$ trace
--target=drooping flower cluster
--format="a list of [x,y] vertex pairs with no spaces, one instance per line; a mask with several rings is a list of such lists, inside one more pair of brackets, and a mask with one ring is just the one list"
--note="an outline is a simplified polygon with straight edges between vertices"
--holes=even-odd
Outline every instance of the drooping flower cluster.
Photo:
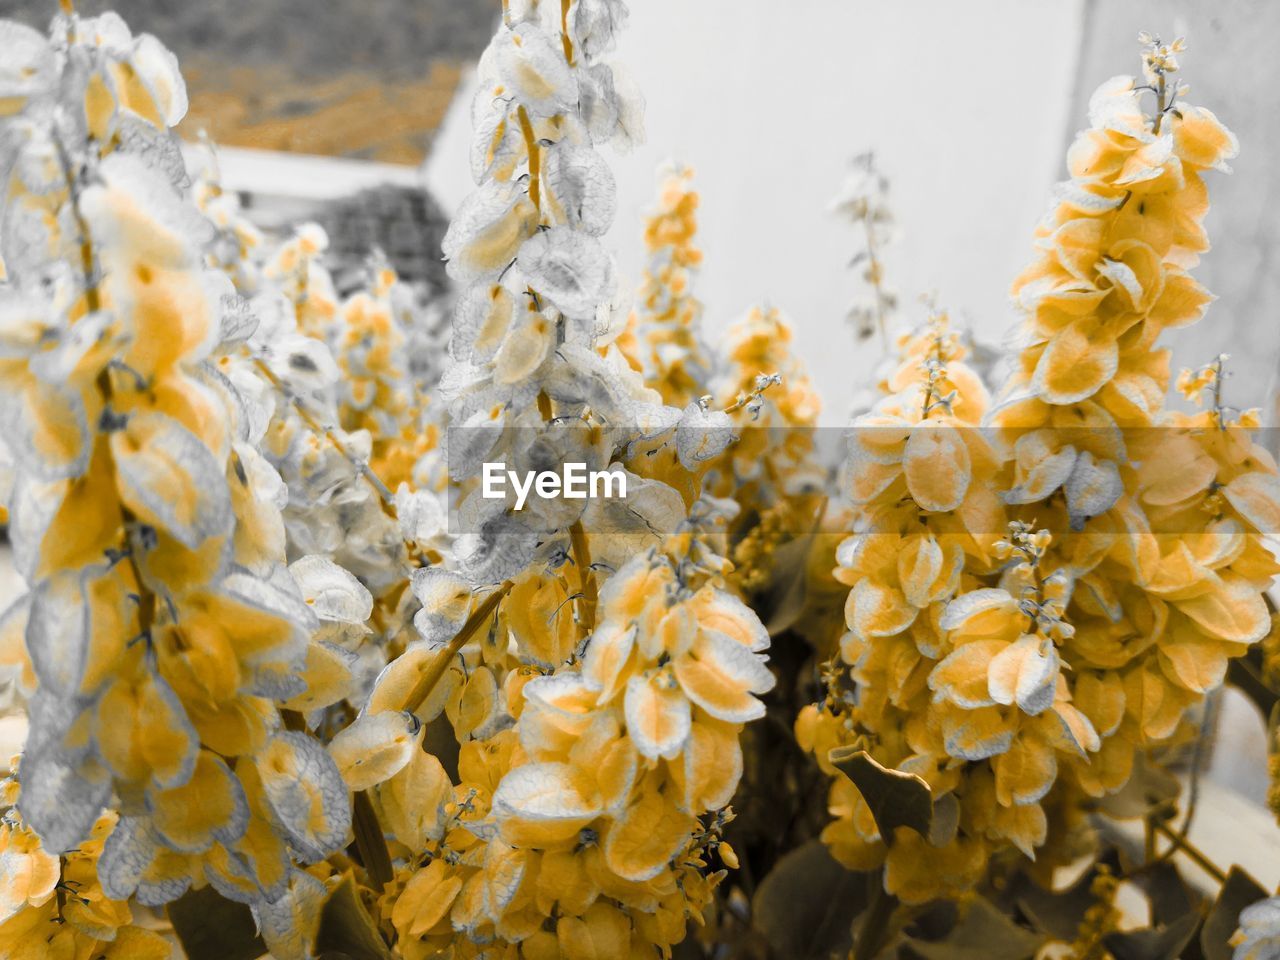
[[[1091,127],[1078,138],[1068,157],[1072,176],[1039,232],[1041,256],[1015,283],[1015,295],[1027,314],[1017,372],[990,421],[1010,448],[1014,468],[1006,499],[1055,529],[1085,532],[1063,538],[1059,560],[1072,580],[1069,620],[1075,627],[1068,658],[1077,688],[1086,683],[1100,691],[1086,709],[1103,740],[1097,760],[1077,769],[1080,786],[1092,796],[1115,790],[1128,779],[1135,749],[1173,737],[1189,708],[1223,681],[1228,660],[1267,634],[1271,621],[1262,595],[1277,569],[1259,534],[1270,532],[1280,491],[1275,465],[1249,433],[1256,417],[1232,418],[1220,403],[1221,367],[1183,378],[1187,388],[1214,387],[1215,409],[1193,415],[1165,412],[1169,352],[1156,346],[1160,332],[1198,320],[1211,296],[1188,272],[1209,244],[1202,223],[1209,206],[1202,176],[1235,156],[1236,141],[1211,112],[1183,101],[1183,88],[1170,80],[1181,44],[1164,46],[1148,38],[1143,60],[1146,87],[1120,77],[1101,86],[1090,102]],[[1142,111],[1143,90],[1156,99],[1152,117]]]
[[[17,773],[16,810],[48,854],[79,850],[63,864],[64,891],[86,890],[95,863],[104,905],[134,897],[142,904],[162,904],[205,882],[263,912],[290,889],[297,860],[319,860],[344,844],[350,816],[340,777],[318,740],[287,727],[286,712],[317,706],[312,671],[322,608],[286,568],[279,477],[260,451],[269,418],[265,386],[241,354],[250,324],[226,272],[206,265],[207,223],[184,191],[185,177],[171,128],[185,112],[185,92],[173,58],[152,36],[133,37],[118,16],[58,17],[48,38],[4,24],[20,87],[4,119],[4,249],[10,280],[1,290],[5,419],[20,463],[11,506],[14,559],[30,590],[7,615],[9,636],[22,636],[30,667],[29,734]],[[76,930],[126,951],[136,942],[124,904],[114,904],[118,922]],[[5,921],[25,948],[63,934],[19,911]]]
[[[117,821],[116,815],[104,813],[76,849],[59,858],[48,853],[36,836],[11,809],[0,824],[0,874],[5,880],[0,907],[0,948],[9,958],[90,956],[107,960],[168,960],[173,955],[171,943],[160,933],[146,926],[146,916],[138,917],[129,903],[106,894],[97,867],[106,840]],[[5,782],[6,787],[17,788],[12,780]]]
[[[764,709],[752,696],[773,682],[759,654],[768,641],[756,617],[688,559],[707,552],[687,535],[660,542],[656,534],[674,534],[697,495],[696,478],[677,490],[658,479],[629,472],[627,503],[542,501],[519,512],[481,501],[474,478],[481,459],[519,467],[577,461],[599,468],[635,457],[635,445],[674,452],[673,464],[687,471],[714,457],[733,437],[728,418],[693,400],[683,410],[665,405],[613,343],[626,314],[615,301],[613,262],[597,238],[613,219],[614,180],[594,146],[633,134],[632,110],[598,56],[607,50],[624,8],[612,2],[566,6],[567,16],[550,18],[546,8],[512,9],[482,60],[474,171],[481,188],[460,210],[444,242],[451,275],[468,285],[460,294],[443,388],[452,405],[447,457],[464,528],[450,570],[430,569],[414,577],[423,642],[388,667],[369,704],[409,708],[428,724],[443,711],[462,743],[456,786],[432,770],[445,804],[427,832],[395,836],[409,851],[384,902],[404,956],[483,955],[487,943],[509,956],[645,956],[667,951],[705,907],[717,876],[709,860],[739,771],[738,728]],[[408,766],[374,790],[384,812],[397,778],[410,776]],[[477,607],[476,588],[505,580]]]
[[245,214],[238,195],[233,191],[225,190],[222,184],[217,154],[212,144],[204,142],[191,161],[192,196],[195,203],[214,228],[214,237],[206,248],[206,262],[226,272],[242,296],[254,296],[262,286],[263,261],[269,251],[265,234]]
[[[711,387],[723,408],[733,409],[743,435],[733,447],[730,465],[719,468],[718,488],[738,498],[768,505],[788,494],[822,485],[812,455],[820,401],[803,365],[791,346],[793,335],[791,325],[776,307],[753,307],[728,330],[725,367]],[[761,394],[769,389],[767,404]]]
[[[886,865],[885,887],[908,902],[959,892],[976,882],[989,844],[1014,842],[1028,850],[1043,839],[1045,821],[1027,771],[1017,762],[1026,751],[1047,748],[1050,764],[1057,746],[1046,737],[1055,719],[1064,714],[1078,729],[1078,719],[1068,706],[1042,719],[1046,682],[1051,703],[1056,676],[1040,677],[1033,717],[1013,705],[1019,690],[1005,679],[996,696],[987,691],[987,671],[969,662],[978,650],[1011,661],[1014,676],[1038,632],[1003,588],[979,590],[977,578],[998,571],[1003,510],[993,486],[999,459],[976,427],[989,405],[985,388],[964,362],[965,347],[940,313],[921,331],[901,339],[901,362],[886,381],[894,391],[854,424],[847,481],[857,510],[855,535],[838,548],[836,578],[851,587],[845,608],[848,631],[824,672],[829,686],[824,703],[804,710],[797,722],[797,738],[833,774],[827,755],[833,747],[858,743],[881,765],[921,776],[948,814],[950,828],[926,839],[904,828],[884,837],[870,807],[851,781],[839,776],[832,787],[831,810],[837,817],[823,835],[838,860],[860,870]],[[1030,538],[1020,528],[1015,543],[1022,554],[1003,585],[1019,594],[1039,589],[1036,563],[1044,537]],[[992,613],[975,636],[965,630],[968,596]],[[1011,809],[1014,795],[1030,803],[1021,810]]]
[[801,359],[794,353],[792,327],[776,307],[754,307],[728,330],[724,361],[711,389],[735,419],[740,436],[706,482],[717,495],[732,498],[741,508],[729,539],[737,541],[728,553],[736,568],[731,579],[745,595],[761,589],[774,577],[776,549],[783,543],[809,533],[823,507],[827,478],[815,438],[821,402]]
[[[600,591],[597,626],[583,643],[585,653],[556,669],[545,662],[573,649],[572,635],[552,654],[544,618],[552,597],[509,594],[493,630],[513,637],[514,656],[491,636],[460,650],[471,664],[443,683],[460,692],[449,714],[455,731],[470,731],[458,762],[459,785],[454,787],[432,757],[409,759],[378,786],[375,795],[399,842],[409,850],[386,905],[405,957],[430,956],[452,944],[452,956],[482,956],[486,942],[508,943],[510,957],[579,956],[593,942],[599,956],[655,956],[683,938],[688,920],[698,918],[717,879],[712,862],[732,864],[732,853],[718,838],[743,763],[737,737],[743,724],[764,714],[756,696],[774,683],[761,655],[769,639],[753,613],[689,558],[698,554],[688,535],[674,539],[688,557],[650,549],[623,566]],[[414,673],[396,663],[380,683],[370,706],[396,701]],[[411,786],[426,779],[432,799],[405,821]],[[427,722],[446,700],[438,687],[419,711]],[[515,725],[492,724],[492,710],[509,711]],[[380,713],[349,728],[394,715]]]

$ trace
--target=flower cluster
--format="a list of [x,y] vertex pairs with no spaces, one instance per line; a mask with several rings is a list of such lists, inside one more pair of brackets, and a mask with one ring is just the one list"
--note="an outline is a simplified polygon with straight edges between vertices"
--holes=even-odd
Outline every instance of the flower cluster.
[[[550,598],[512,593],[494,628],[509,631],[520,652],[515,658],[482,639],[462,654],[474,663],[448,683],[460,691],[450,717],[455,731],[471,731],[460,754],[456,787],[428,754],[396,754],[401,768],[382,767],[376,799],[407,853],[385,904],[405,957],[432,956],[452,943],[454,956],[484,955],[485,943],[510,943],[510,957],[583,956],[584,945],[595,944],[596,956],[649,956],[683,939],[688,919],[699,917],[718,878],[713,863],[733,864],[733,853],[718,837],[743,764],[738,739],[741,725],[764,714],[758,695],[774,683],[761,655],[769,640],[755,615],[689,558],[652,549],[625,564],[600,591],[598,622],[580,657],[556,670],[545,664],[546,647],[535,646]],[[398,661],[375,691],[371,705],[394,702],[408,679]],[[382,713],[359,720],[343,736],[353,735],[360,725],[384,721],[403,736],[403,715]],[[515,723],[495,731],[490,712],[499,701]],[[418,713],[426,720],[443,698],[434,690]],[[427,784],[425,805],[405,806]]]
[[[1278,567],[1261,541],[1280,497],[1275,465],[1249,434],[1255,414],[1232,415],[1221,403],[1222,361],[1180,381],[1189,393],[1213,389],[1213,408],[1191,416],[1164,411],[1169,355],[1155,346],[1161,331],[1196,321],[1211,297],[1187,272],[1207,243],[1201,222],[1208,208],[1201,174],[1235,155],[1235,140],[1208,110],[1185,104],[1166,78],[1176,67],[1171,50],[1151,44],[1143,57],[1149,86],[1121,77],[1104,84],[1090,101],[1090,125],[1070,150],[1072,180],[1062,186],[1038,234],[1039,257],[1013,286],[1025,317],[1012,377],[990,406],[982,382],[957,360],[954,339],[940,326],[904,344],[904,363],[884,384],[891,394],[856,424],[848,477],[859,512],[855,536],[841,548],[838,576],[851,586],[841,656],[849,671],[829,666],[827,700],[800,717],[798,735],[824,761],[830,747],[853,742],[884,766],[921,776],[950,829],[924,837],[899,827],[896,837],[882,836],[864,799],[846,779],[835,783],[827,838],[838,858],[864,868],[886,861],[885,887],[908,901],[955,894],[975,883],[992,852],[1009,844],[1049,864],[1069,854],[1082,798],[1113,794],[1129,781],[1137,753],[1185,734],[1187,712],[1224,679],[1227,661],[1267,634],[1271,623],[1262,594]],[[1154,116],[1142,112],[1142,93],[1155,96]]]
[[[1040,257],[1015,283],[1014,294],[1027,313],[1016,373],[989,421],[1009,446],[1013,472],[1005,499],[1056,530],[1084,531],[1062,539],[1057,559],[1072,583],[1068,617],[1076,632],[1064,648],[1077,698],[1103,740],[1096,761],[1074,768],[1079,787],[1094,797],[1118,789],[1129,777],[1135,750],[1176,736],[1189,708],[1222,682],[1228,661],[1269,632],[1270,617],[1262,595],[1277,569],[1259,534],[1269,532],[1280,485],[1274,463],[1249,434],[1256,415],[1235,416],[1221,405],[1222,361],[1179,382],[1190,393],[1213,389],[1214,408],[1191,415],[1165,411],[1169,353],[1155,345],[1162,331],[1198,320],[1212,296],[1188,273],[1208,244],[1202,222],[1209,206],[1202,174],[1224,166],[1236,151],[1235,139],[1209,110],[1183,101],[1183,87],[1170,82],[1176,49],[1150,41],[1144,53],[1145,87],[1126,77],[1104,83],[1090,100],[1091,127],[1079,136],[1068,157],[1072,175],[1039,231]],[[1152,116],[1141,109],[1144,92],[1155,99]]]
[[[313,670],[336,669],[335,700],[345,695],[343,661],[330,664],[314,639],[326,611],[287,568],[280,478],[261,451],[270,418],[269,390],[244,352],[251,325],[228,275],[205,261],[210,226],[184,190],[185,177],[171,128],[185,112],[185,92],[173,58],[152,36],[133,37],[118,16],[56,18],[49,39],[6,23],[25,86],[4,123],[6,190],[3,233],[9,281],[0,292],[4,342],[5,416],[20,463],[12,500],[14,556],[30,592],[5,616],[28,656],[30,731],[17,772],[10,823],[39,835],[45,853],[64,853],[57,896],[69,932],[135,956],[152,949],[130,925],[126,899],[155,906],[205,883],[264,912],[294,884],[295,861],[318,861],[344,845],[350,817],[341,778],[318,740],[290,726],[289,712],[319,706]],[[20,910],[5,920],[22,945],[65,935]]]
[[873,153],[864,153],[854,158],[852,168],[831,204],[832,211],[847,218],[859,228],[861,247],[852,258],[851,266],[862,266],[862,278],[868,288],[868,295],[858,298],[848,310],[847,317],[860,341],[868,339],[878,331],[887,348],[889,320],[897,306],[897,295],[885,284],[883,250],[892,238],[893,216],[887,200],[889,181],[879,170]]
[[[1189,272],[1206,246],[1204,173],[1234,155],[1235,139],[1172,80],[1183,45],[1145,41],[1144,78],[1104,83],[1015,295],[1025,313],[1008,381],[993,401],[967,342],[937,310],[884,364],[877,403],[855,422],[838,487],[815,442],[818,402],[779,310],[755,308],[709,350],[693,291],[697,197],[685,168],[667,169],[645,236],[651,263],[631,310],[602,241],[616,210],[615,178],[600,151],[640,136],[639,97],[606,59],[627,16],[622,0],[511,0],[479,65],[471,164],[476,185],[442,242],[457,294],[447,352],[434,346],[436,303],[424,303],[373,250],[363,279],[334,269],[324,230],[306,223],[281,238],[260,233],[218,183],[215,159],[189,172],[173,133],[187,100],[174,57],[112,16],[58,15],[48,36],[0,21],[0,412],[15,476],[5,504],[14,563],[28,590],[0,619],[0,664],[30,728],[0,792],[0,952],[9,957],[132,960],[255,950],[286,960],[351,953],[417,960],[669,959],[694,926],[726,950],[787,952],[788,897],[814,877],[848,883],[819,844],[879,885],[860,920],[835,896],[819,927],[869,956],[897,936],[922,944],[893,904],[971,899],[956,929],[993,906],[975,893],[988,880],[1042,879],[1081,850],[1086,812],[1131,783],[1146,754],[1193,736],[1192,712],[1253,643],[1257,688],[1276,683],[1278,629],[1262,595],[1280,568],[1262,541],[1280,522],[1280,474],[1253,437],[1259,414],[1226,405],[1226,356],[1177,378],[1195,412],[1165,410],[1170,374],[1159,334],[1198,319],[1210,297]],[[878,260],[888,221],[884,178],[863,158],[836,207],[863,224],[873,303],[858,314],[862,328],[882,327],[893,306]],[[577,463],[626,476],[623,497],[490,496],[483,463],[534,474]],[[1119,938],[1118,874],[1101,862],[1079,888],[1093,904],[1055,933],[1059,948],[1093,956]],[[1274,938],[1274,900],[1242,914],[1239,956],[1265,953]],[[825,794],[803,788],[819,775],[786,734],[834,778]]]
[[[419,641],[389,665],[375,687],[364,715],[340,736],[360,745],[351,755],[395,756],[396,763],[351,772],[349,786],[369,789],[380,821],[393,829],[394,872],[381,902],[403,956],[645,956],[666,953],[707,905],[720,863],[733,857],[719,837],[741,765],[738,729],[764,711],[753,695],[772,686],[760,653],[769,640],[755,615],[713,580],[717,564],[694,534],[676,535],[698,493],[695,472],[734,439],[729,418],[696,399],[674,408],[628,362],[615,341],[626,315],[615,299],[614,264],[597,239],[612,220],[615,184],[595,146],[634,134],[634,113],[601,56],[623,18],[620,3],[578,4],[551,19],[546,7],[512,8],[482,60],[473,169],[480,188],[460,209],[444,242],[451,276],[462,283],[442,391],[451,406],[446,463],[466,527],[445,564],[414,574]],[[632,473],[627,509],[612,514],[603,500],[579,505],[546,499],[519,514],[479,499],[475,475],[482,459],[518,464],[577,461],[598,467],[640,457],[641,444],[683,473],[680,491],[649,474]],[[430,757],[360,736],[405,738],[405,709],[424,730],[444,718],[461,745],[455,776]],[[408,792],[427,782],[439,802],[407,809]]]
[[695,244],[699,196],[692,186],[693,172],[686,167],[673,166],[660,171],[659,199],[647,222],[643,237],[650,257],[628,325],[619,343],[633,364],[661,394],[665,403],[682,407],[706,393],[711,375],[711,362],[700,335],[702,304],[692,292],[692,283],[703,254]]
[[[836,654],[843,664],[825,667],[828,690],[823,704],[805,709],[797,720],[797,738],[833,774],[827,755],[836,745],[861,744],[879,764],[915,774],[928,783],[938,804],[950,810],[950,829],[926,839],[902,827],[884,837],[866,801],[848,779],[838,778],[832,788],[830,810],[838,817],[823,834],[837,859],[859,870],[885,865],[886,888],[908,901],[958,893],[977,881],[989,845],[1012,842],[1029,851],[1044,838],[1045,817],[1035,802],[1042,794],[1039,773],[1020,759],[1040,753],[1042,771],[1065,741],[1049,737],[1061,716],[1080,726],[1069,705],[1054,704],[1055,675],[1037,677],[1035,698],[1017,682],[1020,666],[1046,643],[1025,613],[1026,605],[1040,600],[1037,560],[1045,538],[1017,528],[1011,544],[997,539],[1005,514],[993,487],[999,458],[976,427],[989,406],[986,389],[964,362],[966,348],[939,313],[920,331],[901,338],[901,362],[885,381],[893,391],[854,424],[847,481],[857,510],[854,536],[839,546],[836,578],[851,587],[844,611],[848,629]],[[1020,556],[998,588],[979,589],[979,577],[996,574],[1002,554],[1016,546]],[[1002,667],[996,686],[989,691],[987,661],[999,656]],[[1019,694],[1031,712],[1014,705]],[[1015,795],[1025,809],[1012,809]]]

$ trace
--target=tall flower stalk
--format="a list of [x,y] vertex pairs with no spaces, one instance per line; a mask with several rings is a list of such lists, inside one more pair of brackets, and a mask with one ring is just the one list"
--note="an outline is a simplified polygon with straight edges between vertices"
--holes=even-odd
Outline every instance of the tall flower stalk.
[[[840,667],[829,669],[827,701],[801,717],[799,736],[820,755],[841,744],[865,748],[878,764],[922,778],[953,831],[886,833],[851,780],[837,780],[827,839],[839,859],[862,870],[885,863],[884,887],[906,902],[956,894],[978,882],[995,852],[1012,845],[1045,870],[1078,852],[1084,798],[1103,798],[1120,790],[1152,751],[1193,735],[1189,714],[1224,678],[1228,661],[1267,634],[1271,623],[1262,594],[1278,568],[1261,541],[1280,489],[1274,466],[1251,439],[1252,416],[1231,420],[1215,395],[1214,409],[1190,417],[1165,411],[1169,353],[1156,345],[1161,331],[1196,321],[1211,298],[1189,271],[1208,244],[1201,222],[1208,208],[1202,176],[1235,155],[1235,140],[1210,111],[1188,104],[1173,77],[1182,46],[1143,39],[1144,82],[1123,76],[1104,83],[1090,101],[1090,123],[1068,154],[1071,175],[1037,234],[1038,258],[1013,285],[1024,316],[1012,378],[992,404],[940,325],[906,342],[902,367],[885,384],[892,393],[856,425],[850,474],[859,532],[841,548],[838,576],[851,585]],[[1221,383],[1221,365],[1183,380],[1192,393]]]

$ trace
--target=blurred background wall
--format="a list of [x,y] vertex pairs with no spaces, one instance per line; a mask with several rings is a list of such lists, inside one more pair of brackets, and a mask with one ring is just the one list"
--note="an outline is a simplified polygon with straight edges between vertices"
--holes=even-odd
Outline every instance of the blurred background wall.
[[1202,323],[1169,333],[1175,367],[1204,365],[1221,351],[1231,355],[1227,402],[1240,407],[1262,406],[1268,426],[1280,424],[1276,408],[1276,375],[1280,368],[1280,192],[1280,126],[1276,104],[1280,94],[1280,62],[1275,55],[1275,42],[1280,33],[1280,3],[1258,0],[1091,0],[1084,6],[1084,26],[1073,117],[1084,117],[1090,85],[1117,73],[1128,72],[1135,33],[1144,29],[1165,37],[1186,36],[1189,48],[1183,58],[1183,80],[1191,85],[1188,101],[1211,108],[1238,136],[1241,149],[1230,176],[1213,175],[1209,183],[1212,208],[1206,224],[1215,248],[1204,257],[1196,277],[1218,296]]
[[[855,155],[873,149],[890,185],[899,238],[885,253],[888,284],[897,288],[905,317],[922,319],[921,295],[934,295],[989,341],[997,340],[1014,319],[1007,300],[1008,284],[1029,259],[1029,236],[1046,206],[1050,185],[1062,175],[1063,138],[1073,97],[1082,20],[1080,0],[912,0],[794,0],[788,3],[717,0],[643,0],[634,4],[617,56],[645,93],[647,140],[638,150],[613,162],[619,185],[619,213],[610,237],[625,273],[636,279],[642,266],[641,218],[654,191],[654,168],[669,157],[693,166],[702,201],[699,218],[705,265],[697,282],[712,336],[756,302],[778,305],[796,325],[796,350],[809,366],[824,398],[826,423],[844,424],[852,397],[882,355],[878,338],[858,344],[843,316],[862,283],[847,266],[860,241],[853,227],[827,210]],[[447,210],[472,188],[466,168],[471,83],[465,80],[427,161],[428,184]],[[1137,64],[1136,52],[1113,66],[1105,77]]]

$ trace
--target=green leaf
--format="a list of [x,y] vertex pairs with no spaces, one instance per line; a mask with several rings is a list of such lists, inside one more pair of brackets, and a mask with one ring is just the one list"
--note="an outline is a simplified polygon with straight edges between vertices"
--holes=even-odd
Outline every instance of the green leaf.
[[851,929],[854,919],[866,908],[870,883],[878,882],[879,875],[849,871],[833,859],[820,840],[814,839],[781,857],[756,890],[752,901],[753,923],[777,956],[789,960],[827,960],[831,955],[845,956],[851,947]]
[[1133,879],[1145,893],[1150,906],[1150,915],[1153,927],[1171,924],[1189,912],[1202,912],[1203,898],[1191,890],[1183,880],[1177,867],[1171,860],[1150,865]]
[[1268,892],[1252,877],[1239,867],[1233,865],[1204,924],[1200,936],[1200,944],[1205,960],[1231,960],[1233,949],[1228,942],[1238,927],[1240,913],[1245,907],[1268,896]]
[[1165,927],[1135,930],[1130,932],[1109,934],[1104,939],[1104,944],[1117,960],[1177,960],[1196,932],[1202,917],[1198,912],[1190,912]]
[[776,637],[794,625],[804,611],[807,592],[807,572],[808,556],[814,541],[813,535],[802,535],[776,548],[773,563],[775,575],[763,600],[764,609],[768,611],[765,625],[771,637]]
[[923,837],[929,838],[933,817],[933,801],[929,785],[919,776],[884,767],[863,750],[850,746],[834,748],[829,755],[830,762],[852,781],[866,802],[886,843],[892,843],[895,828],[901,826],[913,829]]
[[226,899],[210,886],[193,890],[167,905],[168,916],[185,954],[191,960],[256,960],[267,953],[267,947],[259,935],[252,913],[247,905]]
[[1104,864],[1114,872],[1119,867],[1114,850],[1108,850],[1105,855],[1089,867],[1073,884],[1060,890],[1046,889],[1024,874],[1015,879],[1018,887],[1013,899],[1022,915],[1037,929],[1057,939],[1069,941],[1073,940],[1086,911],[1098,901],[1091,887],[1099,871],[1099,865]]
[[356,960],[393,960],[393,956],[363,904],[352,875],[348,872],[330,893],[322,909],[315,945],[317,954],[323,956],[331,954]]
[[986,898],[978,897],[963,908],[955,927],[942,940],[932,941],[913,939],[907,941],[907,951],[924,960],[1029,960],[1045,941],[1045,937],[1015,923]]

